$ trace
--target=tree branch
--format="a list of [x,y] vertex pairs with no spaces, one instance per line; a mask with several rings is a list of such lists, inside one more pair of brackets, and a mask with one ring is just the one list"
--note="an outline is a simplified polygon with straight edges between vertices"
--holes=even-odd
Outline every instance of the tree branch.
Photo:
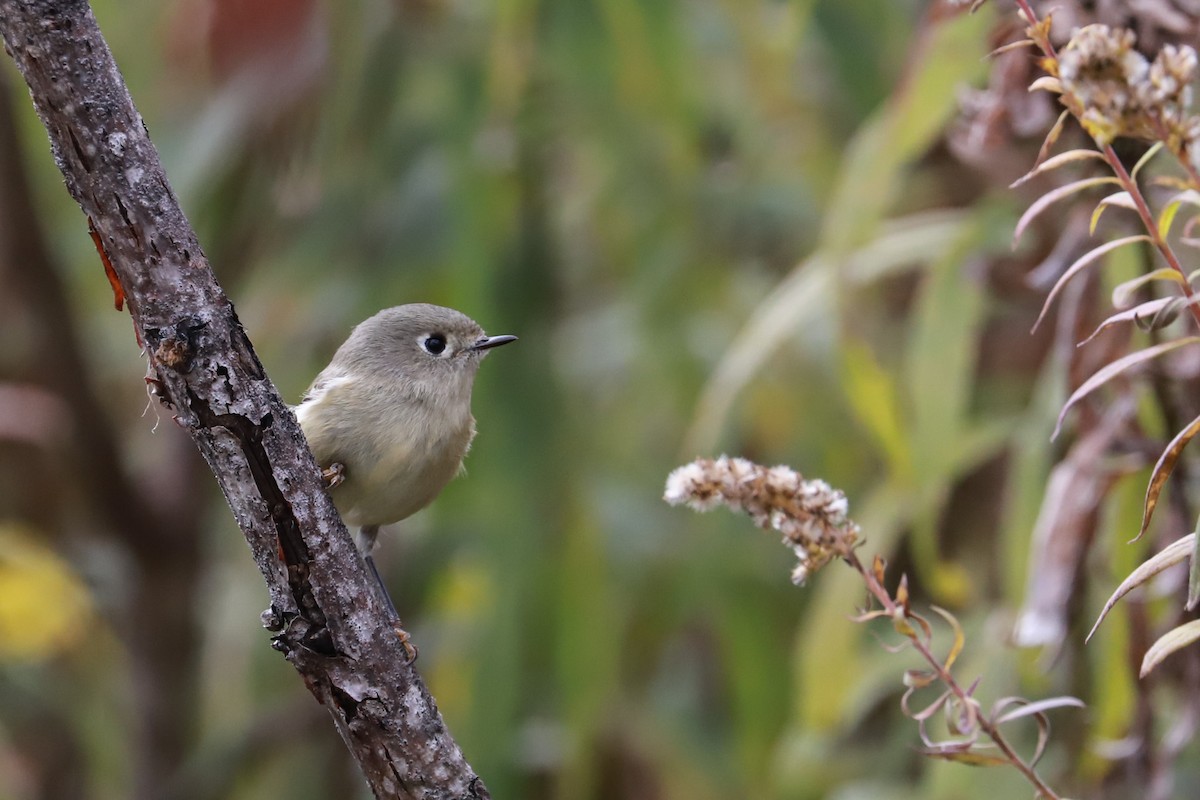
[[0,34],[28,85],[68,188],[96,230],[96,241],[126,299],[152,369],[154,385],[213,470],[267,582],[272,604],[263,621],[276,633],[272,643],[300,673],[310,691],[325,706],[378,798],[488,798],[488,793],[449,734],[430,695],[406,657],[388,614],[322,485],[319,473],[294,417],[266,375],[230,303],[222,291],[166,179],[161,163],[85,0],[0,0]]

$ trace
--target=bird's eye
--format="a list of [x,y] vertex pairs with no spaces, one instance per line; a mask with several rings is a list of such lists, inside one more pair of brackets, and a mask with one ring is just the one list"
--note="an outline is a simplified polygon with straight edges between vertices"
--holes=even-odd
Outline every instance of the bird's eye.
[[423,346],[430,354],[437,355],[441,354],[446,349],[446,340],[442,335],[436,334],[432,334],[425,338],[423,342]]

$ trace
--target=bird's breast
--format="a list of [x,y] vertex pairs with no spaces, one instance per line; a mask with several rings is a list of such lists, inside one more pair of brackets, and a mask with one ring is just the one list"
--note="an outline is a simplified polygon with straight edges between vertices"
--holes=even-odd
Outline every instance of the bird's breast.
[[345,449],[346,481],[334,491],[334,499],[346,523],[352,525],[385,525],[407,518],[429,504],[458,472],[475,432],[475,424],[468,405],[456,410],[424,401],[385,406],[371,404],[364,411],[372,420],[373,435],[355,438],[355,446]]

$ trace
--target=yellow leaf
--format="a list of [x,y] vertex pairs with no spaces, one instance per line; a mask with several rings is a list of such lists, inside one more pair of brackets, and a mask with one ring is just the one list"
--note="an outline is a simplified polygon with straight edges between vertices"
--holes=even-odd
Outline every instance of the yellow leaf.
[[46,659],[71,646],[81,637],[92,608],[90,594],[80,579],[59,556],[30,533],[10,524],[0,524],[0,660],[23,661]]

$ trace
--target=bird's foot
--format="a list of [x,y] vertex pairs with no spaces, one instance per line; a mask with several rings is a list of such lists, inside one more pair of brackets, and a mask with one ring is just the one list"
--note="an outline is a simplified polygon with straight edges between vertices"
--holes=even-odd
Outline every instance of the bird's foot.
[[411,639],[411,635],[405,630],[397,622],[393,628],[400,641],[401,646],[405,649],[405,664],[410,665],[415,662],[418,656],[418,649]]
[[344,482],[346,469],[343,463],[335,462],[327,468],[322,470],[322,476],[328,489],[332,489]]

